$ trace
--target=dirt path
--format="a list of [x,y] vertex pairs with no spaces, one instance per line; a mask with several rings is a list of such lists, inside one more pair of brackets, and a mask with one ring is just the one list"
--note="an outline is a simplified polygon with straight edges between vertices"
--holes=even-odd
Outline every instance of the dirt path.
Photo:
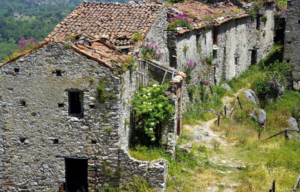
[[[201,121],[196,125],[184,125],[184,128],[190,133],[189,136],[193,143],[204,146],[211,149],[208,158],[213,163],[221,166],[227,168],[228,171],[222,171],[215,169],[209,169],[206,174],[215,176],[210,178],[204,181],[206,188],[206,192],[220,192],[218,191],[227,192],[234,192],[239,184],[235,182],[234,175],[240,167],[244,167],[244,162],[238,159],[236,155],[236,147],[237,143],[230,143],[226,140],[226,136],[221,133],[214,130],[214,124],[217,119],[217,117],[206,122]],[[224,105],[229,103],[236,98],[237,95],[244,90],[240,90],[232,97],[227,96],[222,98]],[[219,146],[216,151],[216,142]]]

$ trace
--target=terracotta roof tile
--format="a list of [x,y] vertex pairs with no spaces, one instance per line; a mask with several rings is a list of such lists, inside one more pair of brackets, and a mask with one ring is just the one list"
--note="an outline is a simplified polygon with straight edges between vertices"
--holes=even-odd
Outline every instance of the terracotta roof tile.
[[161,5],[149,4],[145,5],[133,4],[135,5],[129,4],[101,3],[89,3],[87,2],[80,5],[60,23],[55,28],[46,38],[46,40],[54,39],[59,40],[63,38],[68,34],[88,36],[97,36],[108,35],[108,39],[116,46],[129,45],[133,43],[130,39],[132,35],[138,31],[147,32],[165,7]]

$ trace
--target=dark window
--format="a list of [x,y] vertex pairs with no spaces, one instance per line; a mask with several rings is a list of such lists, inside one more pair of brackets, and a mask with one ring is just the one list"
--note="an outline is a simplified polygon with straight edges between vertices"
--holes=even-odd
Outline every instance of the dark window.
[[226,60],[226,47],[224,47],[223,54],[223,61],[225,64]]
[[20,141],[22,143],[24,143],[26,139],[27,138],[21,138]]
[[238,57],[235,57],[235,65],[238,65]]
[[91,142],[92,144],[96,144],[97,143],[96,140],[92,140]]
[[62,103],[58,103],[58,107],[64,107],[64,104]]
[[300,20],[298,20],[298,23],[300,23]]
[[217,50],[213,50],[213,58],[217,58]]
[[89,105],[91,109],[94,109],[95,107],[95,105]]
[[215,27],[213,30],[213,43],[214,45],[218,45],[218,27]]
[[257,50],[252,50],[251,53],[251,65],[256,65],[257,63]]
[[26,102],[24,101],[19,102],[21,103],[21,106],[26,107]]
[[290,60],[289,59],[285,62],[290,63]]
[[83,96],[83,92],[75,91],[69,91],[68,95],[69,97],[69,115],[80,117],[83,117],[83,100],[82,102]]
[[17,73],[19,73],[19,68],[14,68],[14,72]]
[[56,76],[62,76],[61,71],[60,70],[56,70]]
[[260,17],[262,16],[257,16],[256,19],[256,30],[260,30]]
[[288,44],[291,44],[292,42],[293,41],[289,41]]
[[[196,34],[196,43],[198,53],[200,50],[200,41],[199,43],[200,39],[200,34]],[[198,50],[199,50],[199,51],[198,52]]]
[[124,54],[128,55],[129,51],[129,49],[123,49],[120,51]]
[[53,144],[59,144],[59,140],[57,139],[53,139]]

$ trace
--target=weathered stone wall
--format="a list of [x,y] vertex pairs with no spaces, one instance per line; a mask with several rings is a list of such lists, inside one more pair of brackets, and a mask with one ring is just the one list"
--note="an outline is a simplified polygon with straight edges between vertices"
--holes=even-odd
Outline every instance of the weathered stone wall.
[[159,48],[159,49],[163,54],[160,60],[160,62],[165,63],[169,63],[169,51],[167,47],[167,31],[166,33],[167,25],[167,14],[166,9],[164,9],[156,21],[152,26],[146,36],[146,39],[153,40],[155,41]]
[[[169,41],[169,49],[173,52],[176,57],[170,65],[175,67],[179,70],[184,71],[184,65],[191,60],[196,63],[196,68],[191,72],[192,80],[188,85],[186,81],[183,87],[183,97],[184,107],[190,100],[188,93],[188,87],[192,85],[199,85],[200,77],[204,80],[208,80],[212,83],[218,85],[223,80],[227,80],[240,75],[244,71],[251,66],[251,56],[252,50],[257,51],[256,64],[271,51],[273,43],[274,33],[274,4],[268,4],[262,8],[261,15],[267,16],[267,20],[265,23],[259,18],[260,26],[257,30],[257,19],[255,18],[247,17],[231,20],[220,25],[211,30],[206,30],[202,29],[179,35],[170,32],[168,35]],[[216,54],[213,58],[212,66],[206,63],[206,58],[213,54],[214,50]],[[217,40],[213,39],[214,34],[217,30]],[[184,47],[187,46],[188,50],[184,53]]]
[[[131,77],[129,71],[124,74],[122,79],[117,78],[109,69],[92,60],[78,54],[58,43],[52,43],[11,63],[4,65],[0,71],[0,136],[0,191],[42,191],[48,189],[58,189],[65,181],[65,157],[80,158],[88,158],[88,183],[90,188],[96,188],[107,183],[118,183],[132,179],[128,177],[118,178],[117,169],[121,167],[121,172],[131,175],[144,176],[137,167],[140,161],[130,158],[127,152],[129,134],[124,126],[126,117],[130,119],[130,108],[125,106],[123,100],[130,102],[130,94],[136,90],[137,84],[135,79]],[[82,100],[84,113],[84,117],[74,117],[68,114],[69,102],[67,90],[75,90],[83,92]],[[165,180],[166,162],[156,163],[146,163],[149,169],[146,178],[157,178],[151,184],[163,189]],[[99,84],[99,80],[103,79],[106,92],[109,97],[105,103],[100,103],[96,98],[96,89]],[[113,177],[106,175],[104,168],[104,162],[108,162],[106,169],[110,168],[115,175]],[[61,71],[61,76],[57,76],[57,71]],[[158,169],[158,172],[149,171]],[[130,169],[131,163],[134,168]],[[14,71],[19,68],[19,72]],[[124,89],[124,85],[129,87]],[[58,143],[53,142],[58,139]],[[126,158],[131,159],[126,162]]]
[[300,12],[300,1],[298,0],[289,0],[287,4],[286,25],[285,31],[284,50],[284,60],[287,62],[292,64],[292,69],[291,82],[294,89],[299,90],[300,90],[300,58],[299,54],[300,44]]

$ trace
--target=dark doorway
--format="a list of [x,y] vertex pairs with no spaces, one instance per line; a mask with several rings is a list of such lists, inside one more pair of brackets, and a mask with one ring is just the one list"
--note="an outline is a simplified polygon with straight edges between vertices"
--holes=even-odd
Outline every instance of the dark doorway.
[[87,165],[88,167],[87,159],[73,159],[67,158],[65,159],[66,173],[66,191],[71,192],[86,192],[88,191],[87,172]]
[[251,53],[251,65],[257,65],[257,50],[252,50]]

